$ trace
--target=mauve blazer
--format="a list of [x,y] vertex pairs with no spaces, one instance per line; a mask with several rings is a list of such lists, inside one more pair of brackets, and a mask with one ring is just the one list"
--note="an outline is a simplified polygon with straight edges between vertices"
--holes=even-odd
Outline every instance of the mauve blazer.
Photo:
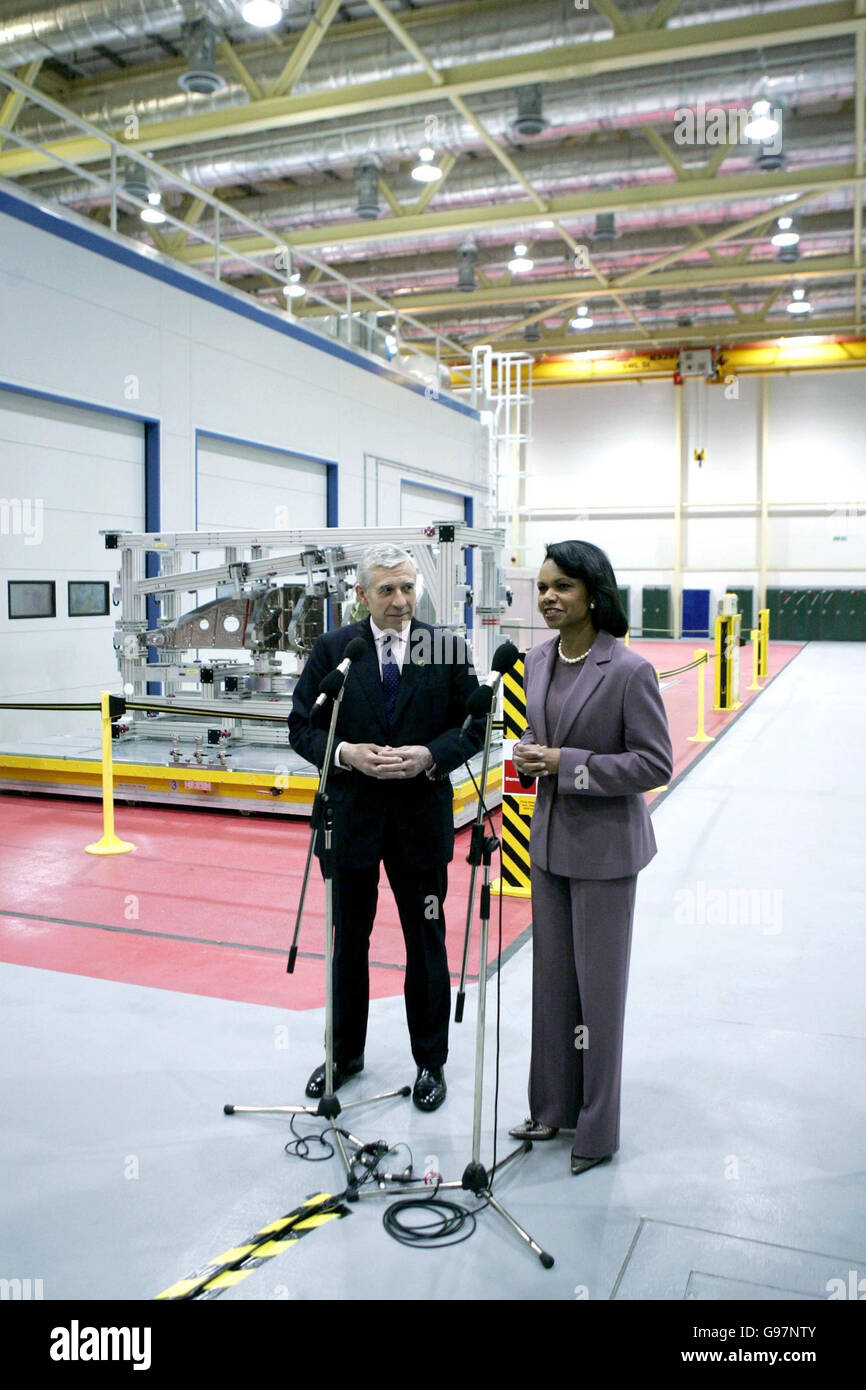
[[671,739],[656,672],[650,662],[603,630],[599,632],[573,692],[566,700],[556,728],[548,728],[545,711],[548,685],[558,658],[558,636],[527,651],[524,673],[528,726],[520,741],[562,748],[558,777],[543,776],[538,779],[536,803],[531,823],[530,854],[532,863],[547,871],[550,859],[567,866],[567,877],[597,879],[618,878],[636,874],[656,854],[656,844],[644,793],[669,782],[673,767]]

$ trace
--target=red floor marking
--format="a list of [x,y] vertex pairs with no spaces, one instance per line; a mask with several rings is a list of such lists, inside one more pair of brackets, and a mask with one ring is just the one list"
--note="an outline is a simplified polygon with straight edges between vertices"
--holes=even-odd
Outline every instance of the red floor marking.
[[[10,963],[288,1009],[320,1007],[324,1001],[323,961],[300,956],[291,977],[284,970],[309,837],[307,822],[144,806],[117,808],[118,833],[136,844],[133,854],[102,858],[84,854],[84,846],[99,837],[101,816],[97,802],[0,794],[0,909],[0,959]],[[371,958],[371,996],[386,997],[402,994],[403,945],[396,907],[383,872]],[[707,747],[686,741],[695,728],[697,675],[694,670],[672,679],[663,691],[675,749],[675,776]],[[448,954],[455,982],[461,964],[470,869],[465,862],[469,830],[459,831],[446,904]],[[310,882],[300,952],[322,955],[324,888],[317,872]],[[685,663],[700,642],[655,642],[633,644],[662,671]],[[531,920],[527,900],[503,900],[503,945],[511,944]],[[800,644],[775,644],[770,647],[770,669],[773,676],[800,650]],[[733,716],[712,713],[712,662],[707,673],[707,732],[719,733]],[[474,928],[469,972],[477,972],[478,927]],[[751,650],[744,649],[743,688],[751,679]],[[490,935],[495,939],[498,898]],[[754,696],[742,688],[744,704]]]

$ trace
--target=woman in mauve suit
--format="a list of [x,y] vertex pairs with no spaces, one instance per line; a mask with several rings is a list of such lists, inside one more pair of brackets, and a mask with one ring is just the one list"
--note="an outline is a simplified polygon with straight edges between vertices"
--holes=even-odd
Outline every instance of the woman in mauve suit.
[[539,777],[530,838],[533,934],[533,1007],[528,1119],[509,1132],[515,1137],[549,1141],[562,1129],[574,1131],[570,1170],[576,1175],[611,1157],[618,1150],[623,1025],[637,874],[657,851],[644,793],[668,782],[672,772],[672,747],[656,671],[649,661],[615,639],[626,635],[627,625],[610,562],[598,546],[575,540],[548,546],[537,584],[538,607],[555,636],[526,653],[524,680],[528,727],[514,750],[514,764],[524,781]]

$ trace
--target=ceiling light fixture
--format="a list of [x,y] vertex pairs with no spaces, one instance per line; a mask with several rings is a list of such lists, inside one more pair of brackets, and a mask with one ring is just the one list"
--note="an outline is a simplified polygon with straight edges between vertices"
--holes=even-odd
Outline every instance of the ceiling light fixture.
[[534,262],[527,254],[528,248],[525,243],[519,242],[514,245],[514,256],[508,261],[508,270],[513,274],[522,274],[531,271],[534,267]]
[[778,217],[776,225],[778,229],[771,239],[771,244],[780,248],[796,246],[800,239],[800,235],[794,225],[794,219],[787,215]]
[[278,24],[283,16],[282,5],[276,0],[244,0],[241,10],[243,20],[252,26],[262,28],[271,28]]
[[435,152],[431,147],[425,146],[419,152],[419,163],[412,169],[411,174],[412,179],[421,183],[432,183],[442,178],[442,169],[433,163]]
[[811,313],[812,309],[812,305],[806,297],[806,293],[803,287],[799,286],[792,289],[792,299],[786,306],[787,313],[794,315],[801,315]]
[[750,110],[748,119],[744,132],[747,139],[756,142],[764,142],[775,136],[779,129],[779,122],[772,113],[770,102],[763,98],[754,102]]
[[569,327],[579,331],[584,331],[593,328],[594,321],[589,315],[588,307],[583,304],[577,307],[575,316],[569,321]]
[[161,209],[162,195],[157,191],[148,192],[147,199],[148,205],[140,211],[140,219],[146,223],[153,225],[160,225],[166,221],[166,216]]
[[285,296],[289,298],[299,298],[305,295],[306,291],[304,286],[300,282],[300,272],[296,271],[290,275],[287,283],[282,287],[282,291]]

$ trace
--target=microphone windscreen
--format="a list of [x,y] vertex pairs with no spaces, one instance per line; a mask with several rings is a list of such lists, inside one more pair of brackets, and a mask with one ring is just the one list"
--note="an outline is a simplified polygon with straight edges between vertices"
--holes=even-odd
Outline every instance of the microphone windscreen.
[[345,650],[344,656],[354,662],[364,656],[368,649],[368,644],[362,637],[356,637],[350,641]]
[[494,653],[491,662],[491,670],[501,673],[510,671],[519,658],[519,650],[513,642],[507,641],[499,646]]
[[466,706],[468,716],[475,717],[482,715],[486,715],[492,706],[494,695],[492,686],[482,684],[475,689],[469,697]]
[[326,675],[323,679],[320,684],[318,693],[322,695],[333,696],[338,694],[342,686],[344,677],[342,672],[336,669]]

